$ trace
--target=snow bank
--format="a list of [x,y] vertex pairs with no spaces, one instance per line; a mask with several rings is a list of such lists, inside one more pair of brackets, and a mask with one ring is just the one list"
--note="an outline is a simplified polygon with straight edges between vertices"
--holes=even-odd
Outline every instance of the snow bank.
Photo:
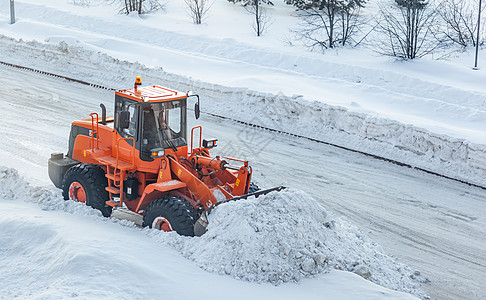
[[[288,282],[298,282],[305,278],[328,272],[331,268],[355,273],[377,284],[390,289],[409,293],[424,298],[419,282],[422,278],[406,266],[384,253],[380,246],[373,242],[354,226],[342,219],[332,220],[324,209],[310,196],[300,191],[287,190],[282,192],[225,204],[218,207],[210,216],[210,223],[207,233],[199,238],[182,237],[174,233],[164,233],[157,230],[146,229],[142,231],[155,240],[170,245],[187,258],[194,261],[196,265],[210,272],[231,276],[238,279],[253,282],[278,284]],[[44,189],[31,187],[15,170],[0,166],[0,200],[23,201],[38,203],[43,210],[56,210],[65,211],[71,214],[87,216],[102,222],[111,221],[127,226],[134,227],[132,222],[103,218],[100,212],[77,202],[63,200],[60,195]],[[27,249],[43,252],[45,247],[50,247],[57,244],[49,242],[49,230],[41,230],[46,237]],[[25,234],[24,227],[10,224],[18,231],[14,236]],[[33,231],[37,228],[28,225]],[[38,246],[43,249],[32,249]]]
[[[307,100],[297,95],[291,96],[262,93],[243,88],[234,88],[211,84],[185,77],[164,72],[161,68],[155,69],[148,68],[140,64],[117,60],[105,54],[86,49],[80,46],[70,45],[63,41],[56,45],[40,43],[35,41],[25,42],[12,39],[4,36],[0,36],[0,59],[6,61],[23,65],[28,61],[28,65],[45,71],[80,79],[88,78],[93,83],[111,87],[121,87],[132,86],[134,76],[143,75],[144,84],[161,84],[181,90],[192,90],[201,95],[203,110],[259,125],[337,144],[346,147],[370,153],[480,185],[486,186],[486,146],[472,143],[463,139],[450,137],[388,119],[374,117],[364,113],[356,113],[342,107],[327,105],[321,102]],[[468,98],[474,99],[473,92]]]
[[421,290],[418,280],[423,280],[418,273],[384,253],[381,247],[372,241],[357,228],[342,218],[332,219],[317,201],[304,192],[293,190],[284,190],[255,198],[222,204],[210,214],[208,232],[200,238],[182,238],[176,235],[161,234],[156,231],[149,232],[155,237],[173,246],[203,269],[214,272],[253,282],[270,282],[276,285],[287,282],[298,282],[303,279],[334,269],[353,272],[377,284],[394,290],[407,292],[423,298],[425,296]]
[[11,169],[0,165],[0,200],[25,201],[39,204],[43,210],[59,210],[68,212],[72,214],[97,217],[102,217],[102,213],[81,203],[70,201],[64,201],[58,190],[54,191],[49,190],[39,187],[33,187],[21,177],[16,169]]

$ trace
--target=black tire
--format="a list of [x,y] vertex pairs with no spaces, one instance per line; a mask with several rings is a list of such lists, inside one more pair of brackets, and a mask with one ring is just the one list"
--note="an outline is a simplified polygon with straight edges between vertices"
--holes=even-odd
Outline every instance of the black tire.
[[254,183],[250,183],[249,189],[248,193],[250,194],[251,193],[257,192],[257,191],[261,190],[259,186],[258,185]]
[[107,179],[104,170],[98,166],[90,164],[79,164],[70,168],[65,174],[62,187],[64,200],[70,200],[70,194],[69,190],[72,183],[79,183],[85,191],[86,199],[85,204],[101,211],[104,217],[110,217],[113,208],[105,204],[109,199],[109,194],[105,189],[107,186]]
[[143,227],[149,226],[151,229],[155,220],[162,218],[169,222],[170,227],[180,235],[189,236],[194,236],[194,225],[198,218],[198,214],[191,204],[186,200],[182,198],[173,196],[168,196],[156,200],[149,204],[145,210],[143,218]]

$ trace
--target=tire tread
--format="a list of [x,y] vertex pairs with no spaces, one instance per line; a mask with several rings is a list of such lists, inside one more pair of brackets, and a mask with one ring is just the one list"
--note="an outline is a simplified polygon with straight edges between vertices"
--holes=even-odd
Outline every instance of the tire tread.
[[180,235],[194,236],[194,225],[198,218],[198,215],[196,211],[189,202],[184,199],[174,196],[169,195],[154,201],[147,206],[143,218],[143,227],[147,226],[151,227],[154,219],[159,216],[162,216],[168,219],[173,229]]

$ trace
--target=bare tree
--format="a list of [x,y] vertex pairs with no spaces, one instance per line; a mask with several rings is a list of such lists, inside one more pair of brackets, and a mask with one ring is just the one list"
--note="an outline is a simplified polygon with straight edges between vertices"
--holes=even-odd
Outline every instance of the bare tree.
[[[472,44],[474,47],[476,44],[476,35],[478,23],[477,13],[479,4],[480,3],[477,1],[449,0],[445,0],[441,4],[438,12],[444,21],[446,26],[443,30],[444,34],[450,42],[462,46],[464,48]],[[482,10],[484,10],[483,6]],[[479,41],[480,45],[481,41]]]
[[436,26],[437,10],[429,6],[428,0],[395,0],[394,4],[391,9],[388,6],[381,3],[380,8],[381,19],[376,29],[384,35],[378,45],[380,53],[404,59],[412,59],[424,56],[431,53],[443,44],[442,39],[438,39],[437,33],[439,30]]
[[184,0],[188,8],[189,12],[189,13],[195,24],[201,24],[205,16],[211,7],[214,2],[214,0],[212,2],[209,0]]
[[298,37],[303,41],[305,45],[311,48],[323,48],[321,49],[333,48],[338,45],[344,45],[351,41],[359,26],[359,9],[364,6],[365,0],[287,0],[286,4],[292,4],[298,8],[297,14],[301,21],[299,29],[295,30]]
[[142,5],[144,0],[124,0],[125,8],[127,14],[131,12],[137,11],[140,15],[141,13]]
[[359,29],[362,24],[359,17],[360,9],[365,5],[365,0],[344,0],[346,1],[341,1],[340,20],[341,25],[340,40],[341,45],[344,46],[348,41],[352,41],[355,34]]
[[124,0],[122,1],[123,7],[120,11],[127,14],[129,14],[132,12],[137,12],[138,14],[142,14],[151,12],[165,8],[164,7],[164,3],[160,0]]
[[230,2],[236,3],[240,1],[247,11],[249,13],[255,17],[255,21],[253,25],[253,28],[258,37],[263,33],[267,29],[268,25],[268,18],[265,7],[262,5],[264,4],[273,6],[273,3],[269,0],[227,0]]

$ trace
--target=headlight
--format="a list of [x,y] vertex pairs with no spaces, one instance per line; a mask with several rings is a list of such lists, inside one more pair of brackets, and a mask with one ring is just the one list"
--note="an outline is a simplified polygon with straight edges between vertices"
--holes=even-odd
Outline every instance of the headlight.
[[157,158],[166,156],[165,155],[165,150],[166,149],[162,148],[151,149],[151,154],[152,158]]
[[213,138],[211,139],[207,139],[209,140],[204,139],[203,142],[203,147],[206,148],[211,148],[216,147],[216,145],[217,139]]

